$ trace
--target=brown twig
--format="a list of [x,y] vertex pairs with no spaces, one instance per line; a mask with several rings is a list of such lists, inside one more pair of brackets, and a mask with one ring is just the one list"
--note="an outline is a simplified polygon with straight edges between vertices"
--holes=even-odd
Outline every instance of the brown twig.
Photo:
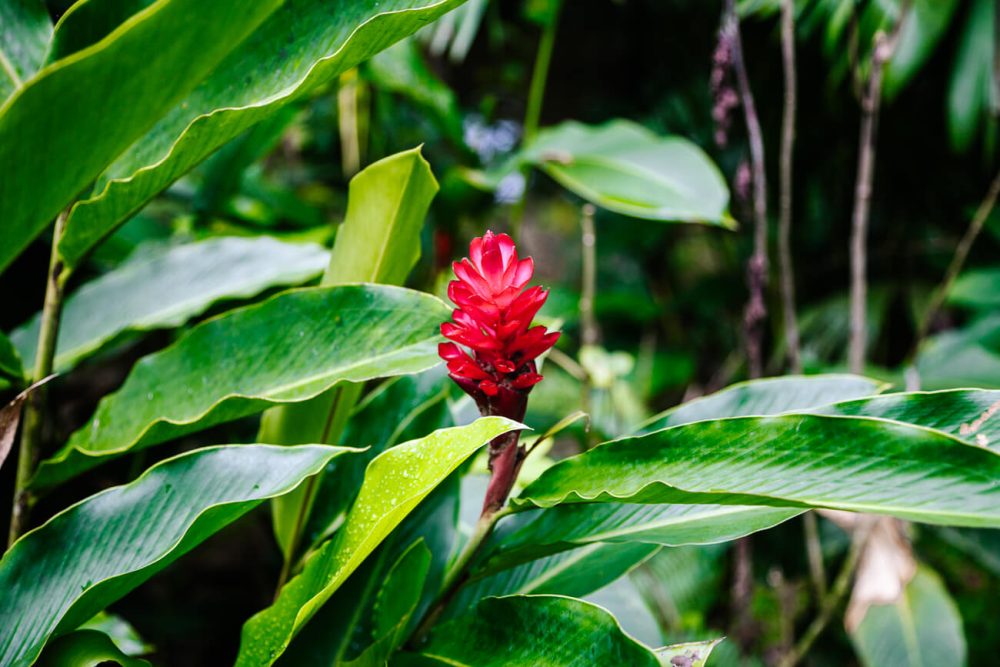
[[868,81],[861,100],[861,122],[858,161],[850,244],[851,285],[850,292],[850,335],[848,356],[850,372],[863,373],[866,352],[867,252],[866,247],[874,171],[877,129],[882,93],[882,84],[885,65],[892,56],[908,11],[908,3],[904,3],[900,16],[890,36],[880,31],[875,35]]
[[802,373],[799,331],[795,303],[794,270],[790,245],[793,195],[792,184],[793,175],[792,171],[797,99],[795,48],[795,21],[793,0],[783,0],[781,22],[783,65],[785,86],[780,155],[780,212],[778,234],[779,267],[785,335],[789,365],[793,373]]
[[731,43],[732,66],[743,111],[750,147],[753,194],[752,198],[754,215],[754,249],[747,267],[749,289],[750,293],[744,319],[749,375],[753,378],[762,375],[762,326],[767,314],[764,294],[768,280],[768,270],[766,181],[763,138],[743,56],[738,18],[734,0],[726,0],[722,23],[722,33]]

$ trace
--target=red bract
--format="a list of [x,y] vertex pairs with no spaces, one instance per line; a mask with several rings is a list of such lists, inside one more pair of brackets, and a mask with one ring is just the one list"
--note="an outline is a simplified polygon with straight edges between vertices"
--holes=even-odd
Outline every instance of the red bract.
[[[458,307],[453,314],[453,321],[441,324],[442,334],[454,342],[440,344],[439,353],[446,362],[452,379],[475,399],[482,414],[499,415],[518,420],[523,419],[527,394],[543,377],[537,373],[535,359],[553,346],[560,336],[559,332],[547,332],[544,326],[530,327],[531,322],[545,301],[548,293],[540,287],[524,288],[534,273],[532,258],[519,259],[514,242],[505,234],[496,235],[488,230],[483,237],[472,239],[469,257],[453,264],[456,279],[449,284],[448,296]],[[471,356],[459,346],[471,349]]]

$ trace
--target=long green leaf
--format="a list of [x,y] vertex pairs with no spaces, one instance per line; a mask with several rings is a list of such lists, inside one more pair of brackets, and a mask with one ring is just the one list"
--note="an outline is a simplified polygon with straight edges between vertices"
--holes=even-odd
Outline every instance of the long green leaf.
[[630,121],[614,120],[599,126],[588,126],[571,121],[543,131],[517,158],[521,161],[535,165],[573,193],[601,207],[633,217],[662,221],[713,223],[732,228],[734,223],[726,211],[730,195],[720,172],[703,151],[688,140],[677,137],[662,137]]
[[[346,218],[339,230],[322,284],[333,285],[360,281],[389,284],[402,284],[420,257],[420,230],[430,204],[438,189],[437,182],[419,147],[386,158],[366,168],[351,180]],[[337,442],[361,392],[361,385],[345,383],[304,403],[276,408],[263,415],[259,439],[280,444],[293,444],[305,442]],[[287,563],[294,559],[301,540],[301,528],[316,529],[316,522],[310,520],[314,496],[312,488],[306,487],[275,502],[272,514],[275,535]],[[332,508],[325,518],[333,518],[343,506]]]
[[639,433],[647,433],[664,428],[709,419],[757,415],[770,415],[807,409],[822,405],[873,395],[881,392],[887,386],[879,381],[859,376],[830,374],[813,376],[788,376],[753,380],[729,386],[713,394],[690,401],[653,417],[640,427]]
[[1000,527],[1000,455],[983,448],[970,446],[943,433],[906,424],[867,418],[792,415],[760,418],[736,418],[694,423],[611,442],[552,466],[514,501],[520,508],[580,502],[617,502],[763,505],[781,507],[821,507],[888,515],[921,522],[979,527]]
[[224,60],[201,85],[175,104],[172,110],[98,177],[90,197],[75,206],[59,249],[69,266],[77,264],[86,252],[152,197],[227,142],[289,102],[298,99],[460,4],[463,0],[386,0],[376,3],[353,0],[338,3],[334,9],[325,0],[306,0],[286,3],[245,42]]
[[114,456],[263,410],[270,405],[308,400],[342,381],[361,382],[372,378],[418,372],[436,364],[437,325],[447,318],[448,307],[431,295],[400,288],[370,285],[302,288],[281,294],[259,304],[235,310],[199,325],[170,347],[139,362],[119,390],[103,399],[89,423],[72,435],[60,452],[40,465],[35,482],[39,487],[57,483]]
[[150,663],[145,660],[133,658],[122,652],[105,633],[93,629],[82,629],[57,638],[47,647],[37,663],[38,667],[99,667],[111,664],[123,667],[150,667]]
[[914,577],[906,586],[900,599],[892,604],[870,605],[861,623],[849,634],[864,667],[879,667],[891,665],[906,665],[910,667],[932,667],[936,665],[963,667],[966,663],[967,648],[959,610],[938,576],[925,566],[921,566]]
[[985,268],[964,272],[955,282],[948,294],[948,302],[970,308],[988,311],[1000,308],[1000,268]]
[[42,0],[0,0],[0,105],[17,90],[37,71],[42,64],[52,36],[53,28]]
[[515,517],[501,523],[484,552],[481,568],[486,571],[495,571],[561,551],[595,543],[642,543],[675,547],[687,545],[708,544],[732,540],[779,524],[801,513],[802,509],[729,505],[650,505],[622,503],[562,505]]
[[960,36],[947,96],[948,128],[950,141],[953,148],[963,152],[970,148],[978,130],[984,125],[997,122],[991,112],[993,101],[993,54],[998,41],[994,27],[994,15],[997,10],[994,0],[972,0],[967,19]]
[[0,560],[0,628],[0,664],[13,666],[30,665],[52,634],[73,629],[227,525],[267,499],[288,492],[306,477],[319,472],[331,459],[349,449],[310,445],[292,448],[261,445],[242,445],[199,449],[159,463],[130,484],[99,493],[63,511],[41,527],[23,536]]
[[500,417],[485,417],[467,426],[439,430],[423,438],[399,445],[381,454],[369,464],[360,493],[343,526],[329,542],[307,561],[302,572],[283,587],[273,605],[255,615],[244,625],[237,665],[270,665],[280,656],[292,638],[314,615],[358,566],[427,495],[473,453],[497,436],[521,426]]
[[[319,276],[329,259],[329,253],[319,245],[284,243],[268,237],[222,237],[165,249],[161,252],[143,253],[107,274],[84,285],[66,300],[63,310],[54,366],[59,370],[67,370],[109,341],[127,331],[145,331],[179,326],[220,300],[250,298],[271,287],[300,284]],[[41,316],[37,315],[29,322],[12,333],[12,339],[28,367],[33,366]]]
[[156,0],[77,0],[60,17],[55,27],[51,45],[45,59],[47,64],[63,59],[96,43],[107,36],[133,15],[153,4]]
[[988,447],[1000,452],[1000,391],[964,389],[928,392],[898,393],[844,402],[818,408],[811,411],[819,414],[882,418],[922,426],[947,433],[969,444]]
[[436,662],[454,666],[485,667],[535,667],[542,656],[547,667],[589,667],[595,665],[619,665],[659,667],[660,662],[652,651],[624,633],[612,615],[601,608],[586,602],[567,597],[540,595],[491,598],[483,600],[471,614],[440,625],[433,632],[428,643],[420,649],[423,657]]
[[462,588],[448,608],[448,617],[459,615],[475,606],[478,601],[486,597],[516,594],[554,594],[580,597],[590,594],[617,579],[656,553],[660,547],[653,544],[632,543],[628,544],[612,544],[592,543],[516,566],[488,576],[476,578]]
[[[161,0],[135,15],[97,43],[41,70],[0,108],[0,221],[0,270],[4,269],[39,233],[123,151],[187,93],[278,6],[281,0],[264,0],[249,4],[235,0],[218,0],[207,4],[198,0]],[[95,221],[74,221],[75,233],[93,231],[83,229]],[[71,99],[72,113],[65,112]],[[52,166],[57,156],[58,168]]]

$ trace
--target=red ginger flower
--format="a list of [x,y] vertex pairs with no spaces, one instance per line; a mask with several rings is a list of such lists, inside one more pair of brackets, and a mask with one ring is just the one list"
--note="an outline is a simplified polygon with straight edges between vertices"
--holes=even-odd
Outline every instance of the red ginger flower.
[[[448,296],[458,307],[453,314],[453,322],[442,323],[441,334],[455,342],[439,344],[439,354],[446,361],[451,378],[476,400],[481,412],[486,415],[501,415],[517,420],[523,419],[528,393],[543,377],[537,373],[535,359],[554,345],[560,336],[559,332],[547,332],[544,326],[529,326],[549,294],[539,286],[524,289],[534,272],[532,258],[519,259],[514,243],[509,236],[488,231],[483,237],[472,239],[469,257],[453,264],[456,280],[449,283]],[[458,344],[471,349],[472,355],[467,354]]]

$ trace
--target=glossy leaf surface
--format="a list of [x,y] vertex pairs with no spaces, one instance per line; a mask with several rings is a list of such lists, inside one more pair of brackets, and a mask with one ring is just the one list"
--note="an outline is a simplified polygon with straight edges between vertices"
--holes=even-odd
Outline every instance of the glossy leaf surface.
[[15,666],[30,665],[52,633],[73,629],[154,575],[203,540],[269,498],[288,492],[305,478],[320,471],[331,459],[349,449],[321,446],[281,447],[261,445],[239,445],[196,450],[157,464],[132,483],[105,491],[74,505],[23,537],[0,559],[0,625],[5,629],[0,638],[0,664]]
[[617,120],[598,126],[587,126],[573,121],[543,130],[519,157],[525,162],[535,165],[573,193],[601,207],[628,216],[659,221],[712,223],[730,227],[735,226],[727,211],[729,193],[719,170],[702,150],[686,139],[678,137],[662,137],[630,121]]
[[122,652],[106,634],[94,629],[81,629],[58,638],[47,647],[37,663],[39,667],[105,667],[109,665],[118,665],[122,667],[150,667],[150,663],[145,660],[133,658]]
[[[82,286],[66,300],[63,310],[55,360],[56,369],[65,371],[125,331],[145,331],[179,326],[221,300],[250,298],[271,287],[300,284],[318,276],[329,262],[329,253],[319,245],[284,243],[268,237],[222,237],[139,255],[116,269]],[[12,338],[26,364],[33,366],[41,316],[37,316],[14,332]]]
[[864,667],[880,667],[886,665],[907,665],[911,667],[930,667],[934,665],[965,666],[967,652],[961,617],[958,609],[938,575],[923,566],[905,588],[902,596],[896,603],[870,606],[860,624],[849,634]]
[[603,502],[754,504],[781,507],[821,507],[888,515],[915,521],[976,527],[1000,527],[1000,456],[986,449],[970,446],[945,434],[910,425],[874,419],[796,415],[757,418],[745,417],[689,424],[607,443],[551,467],[513,502],[517,505],[549,507],[562,503]]
[[60,244],[60,252],[70,265],[77,264],[86,252],[149,199],[227,142],[282,106],[309,93],[461,3],[461,0],[384,0],[380,2],[341,2],[332,12],[329,3],[322,0],[307,0],[300,2],[286,2],[257,31],[222,62],[205,81],[181,100],[151,129],[99,176],[90,197],[77,204],[70,217],[67,234]]
[[[223,0],[206,4],[197,0],[160,0],[129,19],[99,42],[43,69],[0,108],[0,220],[0,271],[4,268],[123,151],[186,94],[279,5],[281,0],[265,0],[248,4],[234,0]],[[89,233],[98,221],[69,221],[70,234]],[[66,113],[66,100],[72,100],[73,113]],[[52,169],[53,159],[58,159],[60,169]]]
[[438,626],[425,646],[421,647],[422,656],[438,663],[456,666],[496,667],[534,667],[542,655],[549,667],[582,667],[594,665],[621,665],[659,667],[660,662],[652,651],[624,633],[612,615],[601,608],[586,602],[566,597],[542,596],[514,596],[485,599],[469,614]]
[[503,569],[512,565],[579,546],[602,542],[619,543],[633,542],[674,547],[727,541],[775,526],[801,513],[801,509],[731,505],[656,505],[621,503],[599,503],[559,506],[514,517],[501,524],[488,543],[493,548],[485,553],[483,567],[488,571]]
[[269,405],[307,400],[343,381],[360,382],[371,378],[418,372],[437,364],[438,324],[447,318],[448,308],[434,296],[400,288],[370,285],[302,288],[280,294],[260,304],[238,309],[198,325],[169,348],[139,361],[120,389],[102,400],[90,422],[72,436],[65,447],[40,466],[35,483],[43,486],[63,480],[111,457],[263,410]]
[[0,105],[17,90],[39,69],[45,57],[53,31],[52,25],[43,3],[38,0],[4,0],[0,5]]
[[329,542],[308,559],[302,572],[283,587],[273,605],[252,617],[244,626],[237,665],[270,665],[279,657],[295,634],[307,623],[362,562],[422,500],[464,461],[493,438],[521,426],[500,417],[485,417],[467,426],[439,430],[423,438],[399,445],[381,454],[369,464],[361,490],[344,524]]
[[790,376],[760,379],[734,384],[708,396],[698,398],[666,411],[650,419],[640,428],[639,433],[647,433],[667,427],[715,418],[761,415],[770,415],[806,409],[879,393],[885,386],[883,382],[859,376],[847,375],[818,375],[814,376]]
[[933,392],[919,392],[891,394],[835,404],[818,408],[812,411],[820,414],[873,417],[918,425],[947,433],[972,445],[988,447],[1000,452],[1000,391],[965,389]]

